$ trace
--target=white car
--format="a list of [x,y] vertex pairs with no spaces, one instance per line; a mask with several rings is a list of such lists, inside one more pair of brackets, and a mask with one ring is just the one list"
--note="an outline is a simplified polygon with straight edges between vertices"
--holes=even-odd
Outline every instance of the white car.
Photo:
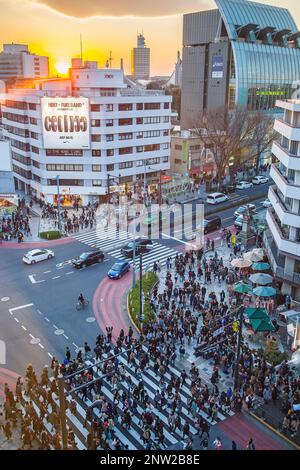
[[252,213],[252,214],[256,212],[256,206],[253,204],[247,204],[238,208],[234,213],[235,216],[238,217],[243,216],[243,215],[247,209]]
[[36,249],[30,251],[23,256],[23,262],[27,264],[31,265],[44,260],[51,259],[54,257],[54,252],[50,250],[46,249]]
[[228,200],[228,196],[223,193],[213,193],[209,195],[208,194],[206,202],[209,204],[218,204],[224,202]]
[[267,208],[272,207],[272,204],[270,200],[268,199],[266,199],[266,200],[262,202],[263,207]]
[[243,181],[239,182],[236,186],[236,187],[239,191],[240,190],[248,189],[253,187],[253,183],[251,182],[246,181]]
[[268,183],[269,179],[268,177],[262,176],[256,176],[252,179],[252,183],[256,185],[267,183]]

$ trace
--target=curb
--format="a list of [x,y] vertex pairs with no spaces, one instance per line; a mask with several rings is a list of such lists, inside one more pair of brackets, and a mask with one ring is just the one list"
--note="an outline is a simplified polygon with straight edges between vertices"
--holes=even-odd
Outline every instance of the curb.
[[0,249],[25,249],[38,247],[36,248],[42,248],[53,247],[72,243],[76,241],[76,240],[70,237],[66,238],[63,238],[58,240],[46,241],[48,240],[43,241],[21,242],[23,243],[13,242],[4,242],[0,243]]
[[127,300],[127,314],[130,320],[136,331],[137,331],[140,335],[141,331],[134,322],[131,315],[129,305],[129,293],[130,289],[129,288],[126,294]]
[[276,429],[269,424],[261,418],[257,416],[252,412],[248,411],[245,412],[247,413],[255,419],[265,426],[281,438],[283,439],[295,448],[295,449],[300,450],[300,446],[299,446],[281,433]]

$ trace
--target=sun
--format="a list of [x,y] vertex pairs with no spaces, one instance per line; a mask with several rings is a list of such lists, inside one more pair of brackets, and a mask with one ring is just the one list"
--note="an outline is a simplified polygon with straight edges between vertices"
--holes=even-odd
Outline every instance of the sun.
[[59,61],[54,64],[54,65],[56,72],[60,75],[67,75],[70,67],[69,63],[66,61]]

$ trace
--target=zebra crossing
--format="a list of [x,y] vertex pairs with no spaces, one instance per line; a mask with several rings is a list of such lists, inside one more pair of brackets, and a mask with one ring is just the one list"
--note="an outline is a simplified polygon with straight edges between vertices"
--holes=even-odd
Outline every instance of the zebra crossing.
[[[127,356],[125,352],[117,358],[124,369],[125,378],[120,381],[120,393],[125,392],[127,396],[132,397],[132,385],[137,386],[142,379],[145,391],[149,398],[150,408],[153,418],[158,417],[163,423],[166,448],[181,448],[185,439],[181,430],[185,422],[189,423],[191,435],[196,435],[195,420],[188,405],[191,394],[191,380],[187,379],[185,385],[181,386],[179,393],[182,405],[180,416],[181,420],[181,429],[173,430],[170,426],[168,419],[171,409],[168,403],[163,407],[159,409],[155,406],[155,392],[161,389],[160,376],[154,372],[154,361],[150,357],[150,362],[144,370],[137,373],[135,367],[127,362]],[[84,364],[93,370],[93,380],[101,377],[101,401],[99,395],[95,396],[95,392],[92,387],[87,397],[80,393],[74,392],[66,396],[67,404],[76,399],[77,408],[75,413],[67,409],[66,415],[68,427],[74,432],[76,445],[79,450],[87,449],[87,440],[91,425],[86,419],[86,412],[89,407],[93,410],[93,417],[103,420],[101,413],[101,405],[104,399],[113,406],[115,388],[108,379],[100,371],[94,358],[90,357]],[[131,414],[132,422],[129,428],[122,423],[122,418],[124,414],[124,408],[121,401],[117,401],[117,415],[114,420],[113,432],[109,443],[113,450],[112,442],[115,435],[120,441],[122,446],[132,450],[141,450],[145,448],[142,439],[143,432],[142,415],[146,410],[139,404],[135,412]],[[196,416],[202,416],[212,426],[235,414],[231,409],[219,407],[215,421],[209,418],[208,408],[197,409]],[[173,377],[180,377],[181,371],[176,365],[172,365],[164,375],[166,387],[171,381]],[[59,398],[53,395],[55,404],[59,410]],[[151,440],[155,444],[155,433],[151,429]],[[51,425],[47,424],[47,432],[52,435]],[[107,358],[109,354],[104,354],[102,360]],[[144,351],[150,353],[144,345]],[[132,384],[127,381],[130,376]]]
[[[130,265],[133,265],[133,259],[124,257],[121,252],[121,248],[129,242],[134,239],[133,234],[121,230],[117,235],[114,230],[109,230],[106,232],[99,233],[97,229],[92,231],[87,233],[71,235],[72,237],[78,241],[91,247],[100,249],[112,257],[118,259],[122,259],[128,261]],[[145,269],[153,265],[154,261],[159,261],[162,267],[165,264],[168,258],[174,259],[178,252],[178,251],[166,246],[160,244],[154,241],[153,248],[147,253],[143,254],[143,265]],[[135,268],[138,268],[139,264],[139,257],[137,256],[135,263]]]

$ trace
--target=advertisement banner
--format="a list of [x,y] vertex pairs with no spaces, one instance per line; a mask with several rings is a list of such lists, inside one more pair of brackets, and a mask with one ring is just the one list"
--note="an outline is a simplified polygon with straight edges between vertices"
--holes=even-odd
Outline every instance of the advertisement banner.
[[223,78],[224,64],[224,58],[221,56],[214,56],[212,59],[212,78]]
[[58,97],[43,97],[41,100],[44,148],[49,149],[64,149],[68,148],[75,149],[90,149],[90,133],[89,110],[89,102],[88,98],[84,98],[70,97],[66,98]]
[[183,163],[187,163],[188,155],[188,145],[186,141],[183,141],[182,144],[182,161]]

